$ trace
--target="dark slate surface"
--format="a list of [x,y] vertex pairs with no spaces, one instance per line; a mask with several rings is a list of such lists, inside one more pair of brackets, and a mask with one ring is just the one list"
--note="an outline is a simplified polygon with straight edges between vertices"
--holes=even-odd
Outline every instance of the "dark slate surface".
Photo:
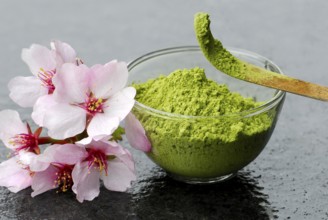
[[[20,59],[21,49],[33,43],[46,44],[52,39],[59,39],[70,43],[88,64],[103,63],[115,58],[128,61],[150,51],[168,47],[186,45],[195,45],[196,41],[193,32],[193,14],[198,11],[210,12],[213,22],[214,34],[219,37],[225,45],[251,50],[272,59],[289,75],[322,84],[328,85],[327,65],[328,33],[327,12],[328,2],[323,0],[312,1],[302,0],[251,1],[235,0],[210,1],[182,0],[153,1],[149,0],[129,1],[125,0],[117,1],[100,0],[96,1],[80,1],[2,0],[0,7],[0,109],[14,108],[19,111],[24,119],[30,120],[30,109],[21,109],[9,99],[6,85],[10,78],[17,75],[29,75],[28,69]],[[193,186],[173,181],[142,154],[132,150],[137,165],[138,179],[127,193],[110,192],[102,188],[100,196],[92,202],[80,203],[76,201],[73,193],[59,194],[48,192],[32,199],[30,188],[16,194],[10,192],[5,188],[0,188],[0,219],[275,219],[328,219],[328,104],[326,103],[288,94],[280,118],[273,136],[261,155],[250,165],[240,172],[237,177],[225,183],[208,186]],[[0,159],[5,160],[8,152],[1,143]]]

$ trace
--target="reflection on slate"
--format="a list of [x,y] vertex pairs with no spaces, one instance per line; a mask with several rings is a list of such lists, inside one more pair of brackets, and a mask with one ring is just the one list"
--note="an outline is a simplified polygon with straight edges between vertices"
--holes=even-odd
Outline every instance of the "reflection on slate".
[[270,219],[274,217],[272,208],[267,200],[267,195],[260,192],[262,188],[257,185],[256,177],[252,176],[251,172],[247,171],[242,171],[234,178],[226,182],[212,185],[191,185],[178,182],[173,180],[158,168],[156,167],[152,170],[153,176],[147,179],[140,180],[138,184],[143,186],[139,190],[133,193],[133,202],[135,206],[135,214],[142,219],[211,219],[215,218],[224,219]]
[[112,192],[101,187],[101,194],[92,202],[85,202],[81,204],[76,201],[75,196],[72,192],[57,194],[53,191],[42,194],[34,198],[30,197],[31,189],[24,190],[16,194],[11,193],[5,188],[0,189],[2,196],[0,200],[2,213],[2,218],[23,219],[29,219],[32,215],[34,219],[148,219],[260,219],[262,220],[274,218],[274,211],[267,200],[267,196],[261,192],[262,188],[258,186],[257,177],[254,177],[250,171],[242,171],[234,178],[226,182],[212,185],[190,185],[178,182],[169,178],[159,167],[155,167],[147,174],[147,178],[140,178],[127,193]]
[[81,220],[88,219],[125,219],[132,212],[131,199],[131,195],[127,193],[112,192],[107,190],[103,187],[101,187],[101,192],[99,197],[91,202],[85,202],[81,204],[77,201],[73,192],[70,192],[58,194],[54,191],[50,191],[33,198],[30,196],[31,190],[24,190],[16,194],[10,192],[3,187],[0,192],[2,196],[0,200],[0,204],[1,214],[0,219],[63,219],[77,219]]

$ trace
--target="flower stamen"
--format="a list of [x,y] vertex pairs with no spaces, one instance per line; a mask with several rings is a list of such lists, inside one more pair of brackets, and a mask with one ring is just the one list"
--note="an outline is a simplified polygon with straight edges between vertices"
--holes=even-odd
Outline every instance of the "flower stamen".
[[58,170],[56,173],[57,178],[55,179],[54,183],[54,187],[58,187],[58,189],[56,192],[56,193],[65,192],[72,188],[72,184],[73,186],[72,171],[73,167],[68,165],[56,165],[54,166],[58,168]]
[[48,89],[48,94],[52,94],[54,92],[55,88],[52,81],[53,76],[56,74],[56,70],[51,70],[47,71],[42,68],[40,68],[40,70],[38,74],[38,76],[42,83],[42,85]]
[[86,161],[88,161],[88,165],[89,169],[93,167],[93,168],[98,170],[100,172],[105,171],[106,175],[107,175],[108,168],[107,157],[105,153],[99,150],[96,150],[92,149],[88,151],[89,154],[87,158],[86,157]]
[[30,134],[26,134],[22,133],[23,134],[18,134],[11,138],[9,142],[9,143],[15,147],[18,146],[15,149],[17,152],[21,150],[25,150],[31,152],[36,152],[34,151],[38,150],[38,143],[34,135]]
[[78,66],[84,64],[83,60],[80,58],[76,58],[75,60],[75,64]]
[[86,104],[86,108],[89,113],[92,114],[99,113],[103,113],[103,108],[102,108],[103,103],[103,99],[99,99],[92,97],[91,97]]
[[88,121],[90,121],[90,119],[98,113],[104,113],[105,103],[106,100],[101,98],[98,98],[94,97],[92,93],[91,93],[87,95],[87,98],[85,102],[80,104],[78,104],[78,106],[86,110],[88,118]]

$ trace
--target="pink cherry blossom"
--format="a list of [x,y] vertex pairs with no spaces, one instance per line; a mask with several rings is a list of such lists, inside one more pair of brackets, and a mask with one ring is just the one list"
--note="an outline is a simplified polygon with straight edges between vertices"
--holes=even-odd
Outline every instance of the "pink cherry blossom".
[[38,130],[33,134],[30,129],[28,125],[22,122],[18,112],[13,110],[4,110],[0,112],[0,139],[4,142],[5,146],[17,152],[23,150],[37,153],[39,152],[38,141],[38,137],[41,131],[42,130]]
[[85,158],[87,154],[84,148],[79,147],[73,144],[69,144],[59,145],[55,144],[48,147],[42,154],[38,155],[31,161],[30,166],[30,170],[35,172],[33,178],[32,183],[32,187],[33,191],[32,196],[33,197],[49,190],[53,189],[58,188],[58,191],[65,192],[71,188],[73,184],[72,175],[71,175],[74,165],[78,162]]
[[31,72],[32,72],[33,76],[25,77],[19,76],[14,78],[10,81],[8,85],[10,92],[10,98],[19,105],[23,107],[31,107],[34,105],[38,98],[44,95],[53,93],[55,89],[52,79],[56,73],[58,68],[64,63],[76,63],[76,54],[73,48],[69,44],[58,41],[51,42],[51,50],[45,47],[40,45],[34,44],[28,49],[23,49],[22,54],[22,58],[24,62],[28,65]]
[[[58,74],[52,79],[56,89],[53,94],[54,104],[49,109],[45,106],[48,103],[39,103],[36,109],[43,109],[47,109],[44,117],[43,122],[44,127],[48,128],[48,133],[52,138],[59,139],[64,139],[82,133],[86,128],[88,136],[96,140],[99,140],[113,133],[132,108],[134,104],[135,89],[131,87],[124,88],[127,82],[128,75],[128,71],[125,63],[114,60],[104,65],[96,65],[90,68],[84,65],[77,66],[72,64],[67,63],[63,65]],[[89,142],[92,140],[89,138]]]
[[72,189],[77,195],[77,201],[82,202],[85,200],[92,200],[99,195],[99,188],[100,186],[99,179],[103,180],[105,187],[110,190],[117,191],[124,191],[131,186],[131,181],[135,181],[136,177],[134,173],[134,164],[131,155],[128,150],[122,148],[121,146],[114,142],[93,141],[89,144],[84,146],[87,152],[87,156],[81,161],[76,164],[72,172],[72,175],[74,184]]
[[143,127],[138,119],[131,113],[129,113],[125,120],[125,131],[127,139],[130,145],[134,148],[142,151],[147,152],[151,151],[151,144],[149,140]]
[[0,112],[0,138],[6,146],[12,150],[14,156],[0,164],[0,186],[4,186],[8,188],[11,192],[17,192],[30,186],[32,178],[31,173],[29,166],[30,162],[35,155],[39,152],[38,141],[38,137],[40,130],[37,131],[36,134],[32,134],[32,133],[28,125],[23,123],[20,118],[18,112],[11,110],[4,110]]
[[29,164],[32,159],[32,158],[36,156],[35,154],[30,152],[21,151],[13,157],[5,161],[0,164],[0,186],[4,186],[8,188],[10,191],[15,193],[30,186],[32,181],[32,177],[31,172],[29,169]]

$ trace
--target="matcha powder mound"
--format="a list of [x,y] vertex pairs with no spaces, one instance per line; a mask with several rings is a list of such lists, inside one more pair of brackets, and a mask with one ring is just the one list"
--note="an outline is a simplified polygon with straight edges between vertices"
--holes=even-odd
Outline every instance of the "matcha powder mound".
[[[241,117],[232,113],[236,113],[249,110],[261,104],[250,98],[244,98],[240,94],[229,91],[226,85],[221,85],[206,78],[204,70],[199,68],[175,70],[169,76],[161,76],[143,83],[133,85],[137,91],[136,101],[153,108],[167,112],[192,116],[215,116],[213,117],[198,117],[192,118],[184,117],[172,118],[148,112],[141,108],[134,108],[133,112],[144,128],[152,146],[152,151],[146,154],[156,163],[170,173],[193,177],[204,177],[208,178],[233,173],[253,160],[262,150],[269,138],[274,126],[275,110]],[[216,116],[231,114],[230,116],[216,117]]]
[[251,109],[259,105],[250,98],[243,98],[240,94],[230,92],[227,86],[223,84],[218,84],[211,80],[207,79],[204,70],[199,68],[176,70],[166,77],[167,76],[161,76],[156,79],[150,80],[146,83],[133,85],[137,91],[136,100],[144,104],[153,108],[167,112],[185,115],[196,116],[217,116],[225,114],[240,112]]

